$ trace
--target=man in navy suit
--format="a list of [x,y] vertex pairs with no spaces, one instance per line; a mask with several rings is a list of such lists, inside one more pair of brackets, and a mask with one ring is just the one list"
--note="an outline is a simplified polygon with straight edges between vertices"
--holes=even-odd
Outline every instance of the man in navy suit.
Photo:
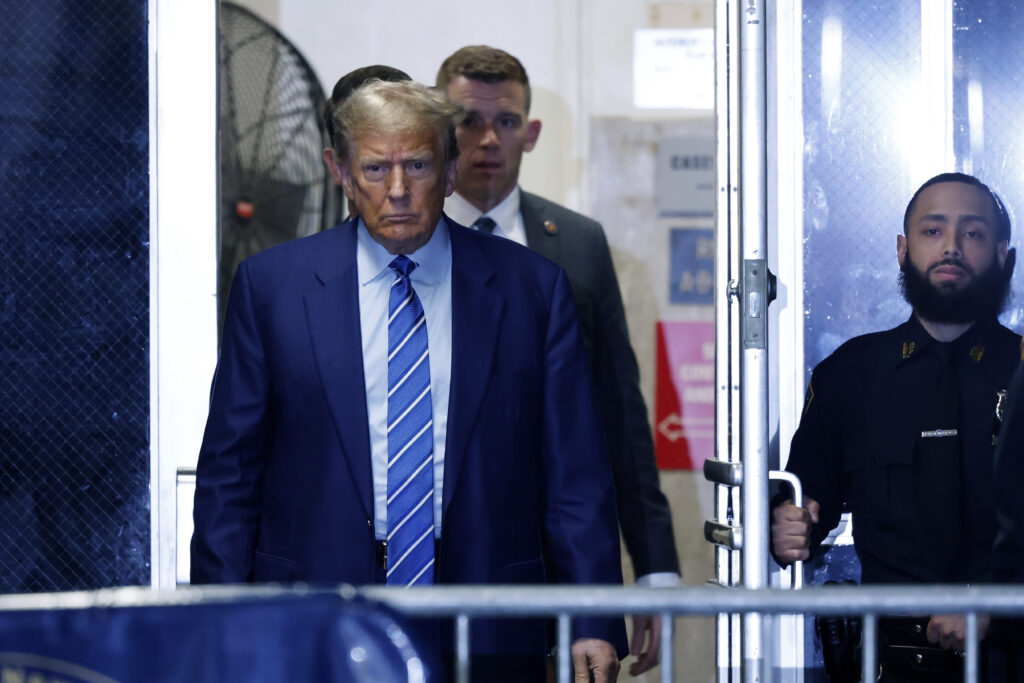
[[[639,385],[639,368],[630,342],[622,300],[607,240],[600,223],[531,193],[519,190],[518,179],[522,155],[534,148],[541,130],[541,120],[529,118],[531,86],[521,61],[500,49],[479,45],[460,48],[442,63],[435,84],[467,112],[456,131],[462,155],[454,192],[445,203],[445,211],[457,221],[524,244],[567,270],[594,379],[612,469],[622,533],[639,585],[670,587],[681,583],[668,501],[660,489],[648,416]],[[635,676],[657,664],[660,652],[660,620],[642,615],[634,617],[631,653],[637,656],[629,671]]]
[[[457,108],[420,84],[372,83],[356,91],[337,112],[334,173],[360,216],[332,230],[276,246],[241,263],[233,284],[197,475],[191,574],[194,583],[288,582],[388,584],[417,557],[416,568],[402,584],[621,583],[614,495],[593,387],[565,272],[521,246],[465,229],[442,215],[443,200],[454,188],[458,152],[452,120]],[[543,620],[473,620],[473,653],[518,660],[522,669],[474,670],[474,677],[532,681],[544,675],[545,629]],[[622,619],[580,618],[574,624],[573,658],[578,672],[613,682],[626,644]],[[400,521],[392,507],[426,472],[427,494]],[[400,486],[392,482],[392,473],[412,451],[426,458]],[[396,540],[427,511],[428,532],[404,549]],[[415,342],[423,349],[398,373],[392,366]],[[407,414],[420,417],[404,446],[393,440],[408,424]],[[406,409],[395,403],[405,394],[412,396]]]

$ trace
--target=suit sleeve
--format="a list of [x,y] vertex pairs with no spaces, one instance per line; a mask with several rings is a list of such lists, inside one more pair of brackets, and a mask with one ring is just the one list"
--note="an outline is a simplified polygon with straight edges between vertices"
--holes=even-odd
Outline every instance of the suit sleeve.
[[[842,384],[835,377],[819,369],[814,370],[805,398],[805,405],[798,429],[794,435],[786,470],[800,477],[804,496],[816,500],[820,505],[819,522],[812,527],[811,542],[811,553],[816,552],[822,541],[839,522],[843,498],[842,487],[842,453],[839,441],[842,433],[840,416],[841,408],[836,390]],[[777,495],[773,503],[774,507],[792,496],[788,490]]]
[[194,533],[191,546],[191,583],[241,583],[251,580],[253,555],[259,522],[260,487],[270,441],[268,422],[268,379],[262,344],[254,311],[251,276],[244,262],[234,280],[225,319],[221,350],[212,388],[209,415],[199,456],[194,504]]
[[[545,345],[545,365],[542,457],[544,463],[546,504],[544,523],[554,565],[552,574],[559,583],[590,584],[622,584],[617,516],[612,481],[590,374],[582,346],[571,292],[564,271],[559,271],[552,295]],[[609,641],[624,657],[627,649],[623,618],[580,618],[575,621],[574,638],[593,637]]]
[[647,410],[639,385],[639,368],[629,337],[626,317],[610,251],[603,231],[599,231],[591,256],[598,275],[595,296],[598,314],[595,319],[592,364],[596,388],[612,469],[622,533],[637,577],[656,572],[680,572],[668,501],[660,488],[652,437]]

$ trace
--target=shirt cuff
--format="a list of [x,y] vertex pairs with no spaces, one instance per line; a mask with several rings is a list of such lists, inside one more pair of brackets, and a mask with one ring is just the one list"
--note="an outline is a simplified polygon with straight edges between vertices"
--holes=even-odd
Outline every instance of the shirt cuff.
[[636,582],[638,586],[657,588],[667,588],[678,587],[681,583],[680,575],[674,572],[656,572],[637,577]]

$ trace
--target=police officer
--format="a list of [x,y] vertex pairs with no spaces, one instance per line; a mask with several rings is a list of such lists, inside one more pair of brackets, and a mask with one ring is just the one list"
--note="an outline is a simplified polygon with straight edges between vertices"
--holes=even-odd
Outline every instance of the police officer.
[[[1021,338],[996,321],[1007,295],[1013,256],[1008,251],[1010,220],[999,198],[976,177],[950,172],[930,179],[914,194],[905,212],[903,234],[896,236],[902,294],[914,310],[908,321],[894,329],[860,336],[845,343],[814,370],[807,392],[803,416],[792,443],[787,469],[800,477],[805,494],[804,507],[778,500],[772,514],[772,551],[780,564],[809,558],[838,521],[844,505],[853,513],[855,548],[860,559],[863,583],[969,583],[990,579],[992,544],[996,526],[991,491],[997,401],[1016,368]],[[921,619],[881,619],[879,657],[885,681],[961,681],[966,626],[964,615],[935,615]],[[981,618],[978,629],[987,630],[989,620]]]

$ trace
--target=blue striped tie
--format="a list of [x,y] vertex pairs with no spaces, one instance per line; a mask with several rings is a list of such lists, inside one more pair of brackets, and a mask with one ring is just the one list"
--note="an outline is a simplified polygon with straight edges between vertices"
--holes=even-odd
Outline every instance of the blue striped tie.
[[434,562],[433,451],[432,410],[426,321],[421,303],[412,286],[409,276],[417,265],[404,255],[399,255],[389,264],[398,274],[389,293],[388,344],[388,401],[387,435],[388,448],[387,499],[388,540],[387,585],[433,584]]

